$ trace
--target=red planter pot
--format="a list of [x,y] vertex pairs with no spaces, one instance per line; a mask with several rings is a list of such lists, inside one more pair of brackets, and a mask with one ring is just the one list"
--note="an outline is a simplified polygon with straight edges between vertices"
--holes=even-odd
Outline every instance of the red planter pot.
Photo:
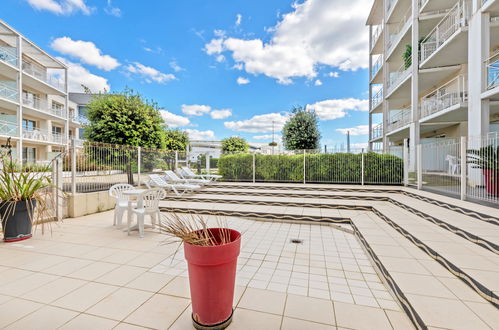
[[483,173],[485,177],[486,190],[490,195],[494,195],[495,196],[499,195],[499,170],[483,169]]
[[[224,329],[229,325],[232,319],[234,293],[237,259],[240,251],[241,235],[238,231],[230,230],[230,243],[221,245],[207,246],[200,246],[184,243],[184,251],[188,266],[189,280],[192,304],[192,314],[193,324],[196,329]],[[215,237],[219,237],[220,228],[209,228]]]

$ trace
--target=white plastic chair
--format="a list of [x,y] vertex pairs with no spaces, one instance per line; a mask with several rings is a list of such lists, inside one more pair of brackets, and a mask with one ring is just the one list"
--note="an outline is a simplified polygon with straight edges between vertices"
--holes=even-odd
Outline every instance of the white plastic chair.
[[457,157],[451,155],[447,155],[446,157],[446,161],[449,163],[448,166],[448,174],[458,174],[459,170],[459,165],[460,165]]
[[128,203],[130,197],[123,194],[124,191],[134,189],[133,185],[127,184],[117,184],[112,186],[109,190],[109,195],[116,199],[116,203],[115,208],[113,223],[114,226],[121,226],[124,213],[128,208]]
[[220,175],[212,175],[206,174],[196,175],[190,168],[186,167],[182,167],[181,170],[184,177],[192,179],[200,178],[201,179],[205,179],[213,181],[215,181],[223,177]]
[[[149,215],[151,219],[152,228],[155,228],[156,224],[159,220],[160,216],[159,203],[166,195],[164,189],[158,188],[154,188],[146,191],[139,195],[137,207],[133,209],[133,213],[137,215],[137,225],[139,232],[139,236],[142,237],[144,236],[144,226],[145,216]],[[131,220],[129,219],[127,226],[128,230],[127,231],[129,236],[131,225]]]
[[177,196],[181,196],[187,192],[193,192],[202,188],[200,185],[186,184],[181,183],[179,184],[171,184],[167,182],[159,175],[155,174],[151,174],[149,177],[150,181],[145,183],[148,188],[157,187],[173,191]]
[[166,181],[172,182],[175,183],[193,184],[200,185],[208,184],[212,181],[209,180],[201,179],[187,179],[181,178],[174,172],[170,170],[166,170],[168,171],[165,171],[166,177]]

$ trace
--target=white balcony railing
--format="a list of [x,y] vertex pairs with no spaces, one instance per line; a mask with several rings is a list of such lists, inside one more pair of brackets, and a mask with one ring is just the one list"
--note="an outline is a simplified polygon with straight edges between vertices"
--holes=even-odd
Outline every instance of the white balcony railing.
[[0,98],[8,99],[8,100],[16,102],[18,101],[18,93],[16,87],[16,82],[12,81],[0,81]]
[[18,125],[14,122],[4,121],[0,120],[0,135],[9,136],[18,136]]
[[2,61],[11,65],[17,67],[18,59],[17,52],[17,48],[14,47],[0,46],[0,61]]
[[390,72],[389,77],[388,83],[387,94],[394,90],[394,88],[398,86],[402,81],[410,75],[412,66],[406,67],[405,63],[401,65],[398,70],[394,72]]
[[372,128],[372,130],[371,139],[375,139],[379,138],[383,136],[383,124],[381,123]]
[[51,75],[47,73],[44,69],[40,68],[32,63],[28,62],[23,62],[22,66],[23,72],[46,83],[59,90],[64,90],[64,83],[57,77]]
[[395,46],[399,43],[401,38],[402,38],[407,26],[409,23],[412,17],[412,7],[410,6],[404,14],[404,15],[400,21],[395,27],[393,30],[393,33],[390,33],[388,39],[386,48],[388,49],[387,53],[389,54]]
[[420,105],[420,117],[423,118],[435,113],[445,110],[455,105],[463,103],[467,101],[467,81],[465,76],[461,75],[431,92],[422,98]]
[[371,79],[373,79],[379,71],[380,70],[383,63],[383,56],[381,55],[380,54],[374,63],[371,69]]
[[373,95],[371,101],[371,109],[373,109],[377,107],[383,100],[383,88],[381,88],[374,94]]
[[383,31],[383,24],[379,24],[381,25],[377,25],[373,31],[372,34],[371,42],[372,42],[371,46],[371,50],[373,49],[377,42],[380,36],[382,31]]
[[420,61],[423,62],[438,50],[447,40],[453,36],[456,31],[468,24],[468,20],[471,11],[470,8],[471,3],[468,1],[459,1],[435,27],[422,42],[420,48]]
[[54,133],[50,131],[46,130],[38,129],[30,129],[24,128],[22,134],[24,139],[28,139],[40,141],[56,143],[60,144],[64,144],[66,143],[66,139],[64,135],[62,134]]
[[30,95],[29,97],[24,96],[23,99],[23,105],[31,108],[51,114],[62,118],[66,118],[66,111],[62,108],[63,109],[58,108],[54,108],[49,106],[47,100],[46,100],[34,95]]
[[84,125],[88,124],[88,120],[85,116],[81,115],[70,115],[70,119],[72,122],[79,123]]
[[485,65],[487,72],[487,89],[491,89],[499,85],[499,52],[498,52],[485,61]]
[[392,131],[399,128],[404,126],[410,123],[412,118],[411,113],[412,115],[411,109],[410,107],[399,110],[395,110],[390,112],[389,120],[388,122],[387,129],[388,131]]
[[386,13],[387,15],[386,15],[388,18],[388,15],[398,0],[387,0],[386,5]]

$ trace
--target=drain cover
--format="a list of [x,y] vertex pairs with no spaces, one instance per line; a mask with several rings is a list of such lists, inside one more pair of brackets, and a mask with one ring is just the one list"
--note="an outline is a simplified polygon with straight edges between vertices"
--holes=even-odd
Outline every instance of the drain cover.
[[303,240],[299,239],[291,239],[290,242],[296,244],[302,244],[303,242]]

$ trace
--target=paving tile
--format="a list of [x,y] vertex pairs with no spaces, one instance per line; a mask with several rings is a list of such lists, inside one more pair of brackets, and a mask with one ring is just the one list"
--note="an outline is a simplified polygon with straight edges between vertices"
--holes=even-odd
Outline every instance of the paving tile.
[[86,311],[86,313],[111,319],[121,321],[137,308],[150,298],[153,294],[143,291],[126,288],[120,288]]
[[414,326],[410,320],[404,312],[388,310],[385,311],[385,312],[391,324],[395,330],[401,330],[412,329],[415,327]]
[[282,326],[281,329],[284,330],[301,330],[305,329],[310,330],[332,330],[336,329],[336,327],[329,325],[313,322],[301,320],[288,317],[284,317],[282,322]]
[[259,311],[281,315],[283,311],[286,298],[286,294],[279,292],[251,288],[247,288],[242,297],[237,307]]
[[9,300],[8,303],[2,305],[0,309],[0,328],[4,328],[8,325],[35,311],[36,310],[41,308],[44,306],[42,304],[22,299],[14,298],[16,299]]
[[234,330],[245,330],[249,329],[270,330],[276,330],[280,329],[281,324],[282,320],[282,316],[278,315],[260,312],[253,310],[249,310],[241,308],[237,308],[234,313],[233,320],[231,324],[227,329]]
[[17,329],[22,330],[31,329],[35,324],[37,329],[55,329],[60,327],[73,318],[79,314],[77,312],[71,311],[65,309],[49,306],[45,306],[13,323],[6,328],[12,330]]
[[288,294],[284,311],[284,315],[295,318],[333,325],[335,324],[334,312],[333,307],[333,303],[329,300],[307,297],[296,295]]
[[144,272],[136,278],[130,282],[125,285],[126,287],[153,292],[157,292],[170,282],[174,277],[169,275],[162,274],[150,272]]
[[73,310],[82,312],[86,310],[100,301],[118,289],[118,287],[114,286],[107,285],[99,283],[90,282],[73,291],[61,298],[52,303],[52,305]]
[[94,280],[96,282],[113,285],[122,286],[135,279],[146,271],[144,268],[126,265],[122,265],[101,276]]
[[43,303],[49,303],[57,299],[82,286],[88,282],[82,280],[69,278],[60,278],[55,281],[53,281],[23,295],[23,298]]
[[105,330],[112,329],[119,324],[117,323],[119,322],[111,320],[90,315],[86,314],[80,314],[72,319],[61,327],[58,329],[63,330],[86,330],[90,329],[95,330]]
[[190,290],[188,278],[182,277],[176,277],[172,280],[165,286],[160,290],[160,293],[175,296],[186,298],[190,298]]
[[392,329],[389,321],[383,310],[376,308],[338,302],[334,302],[334,307],[336,319],[336,323],[338,327],[342,327],[354,329]]
[[86,266],[67,275],[67,276],[80,279],[92,281],[115,269],[119,267],[119,265],[110,263],[101,262],[97,261]]

